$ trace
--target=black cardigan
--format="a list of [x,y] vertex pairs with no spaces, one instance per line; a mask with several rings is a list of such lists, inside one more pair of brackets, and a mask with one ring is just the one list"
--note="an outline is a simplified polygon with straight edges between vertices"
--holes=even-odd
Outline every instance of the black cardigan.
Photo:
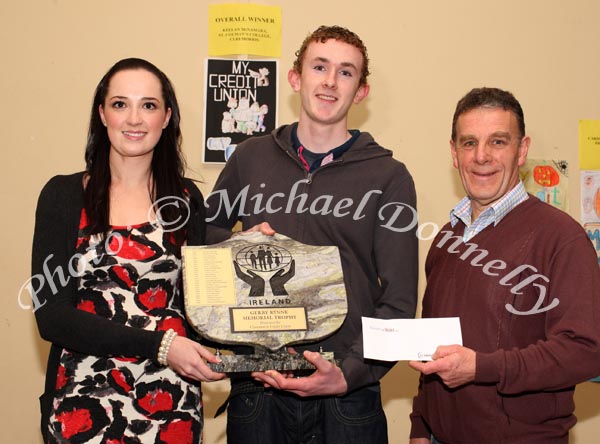
[[[133,328],[76,308],[77,280],[69,275],[69,262],[75,253],[79,224],[83,203],[82,172],[65,176],[56,176],[49,180],[40,193],[36,211],[32,255],[32,286],[35,292],[34,307],[37,324],[41,337],[52,343],[47,366],[45,392],[40,398],[42,417],[42,433],[44,434],[54,392],[59,361],[62,348],[98,356],[138,356],[155,360],[164,332]],[[205,209],[202,195],[191,179],[184,179],[184,185],[190,195],[190,218],[187,223],[187,245],[202,245],[205,240]],[[47,281],[51,275],[54,286]]]

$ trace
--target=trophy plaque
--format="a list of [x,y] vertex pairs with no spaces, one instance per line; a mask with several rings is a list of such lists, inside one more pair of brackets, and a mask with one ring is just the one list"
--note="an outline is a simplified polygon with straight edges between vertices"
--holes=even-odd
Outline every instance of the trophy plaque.
[[[322,339],[336,331],[343,324],[347,311],[347,300],[339,252],[336,246],[311,246],[300,243],[280,234],[269,236],[257,232],[235,236],[224,242],[209,246],[186,246],[182,247],[183,267],[183,280],[186,315],[192,326],[201,336],[220,344],[253,346],[255,353],[248,355],[219,355],[222,363],[207,365],[216,372],[237,373],[269,370],[309,370],[315,368],[300,355],[289,354],[285,347]],[[326,359],[336,362],[332,352],[320,351]]]

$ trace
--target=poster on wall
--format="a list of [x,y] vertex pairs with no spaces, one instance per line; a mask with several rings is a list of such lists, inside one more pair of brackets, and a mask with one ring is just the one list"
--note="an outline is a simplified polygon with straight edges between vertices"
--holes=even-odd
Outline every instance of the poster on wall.
[[[600,265],[600,171],[581,171],[581,216],[584,228],[593,245],[597,255],[599,267]],[[594,382],[600,382],[600,376],[591,380]]]
[[600,265],[600,223],[584,223],[583,226],[586,232],[592,243],[597,254],[599,267]]
[[281,56],[282,7],[247,3],[229,3],[225,4],[209,4],[208,43],[208,56],[224,56],[236,54],[250,54],[259,56],[276,58]]
[[268,134],[277,126],[278,60],[211,59],[206,59],[205,76],[205,111],[203,163],[225,163],[239,143],[252,136]]
[[581,218],[583,224],[596,223],[600,223],[600,171],[593,171],[581,171]]
[[527,191],[541,200],[564,211],[568,211],[568,165],[567,161],[561,160],[527,159],[525,164],[520,170],[520,175],[525,187]]
[[[593,245],[597,255],[598,260],[598,264],[600,267],[600,223],[584,223],[584,228]],[[600,382],[600,376],[590,380],[593,382]]]
[[596,170],[600,169],[600,120],[579,120],[579,152],[580,170]]

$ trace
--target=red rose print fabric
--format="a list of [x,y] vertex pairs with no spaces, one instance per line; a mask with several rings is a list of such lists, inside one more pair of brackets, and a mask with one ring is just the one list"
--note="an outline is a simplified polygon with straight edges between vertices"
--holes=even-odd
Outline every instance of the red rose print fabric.
[[[170,369],[159,365],[154,361],[132,356],[98,357],[81,354],[64,349],[62,353],[49,428],[50,443],[163,444],[196,444],[201,442],[202,422],[201,394],[199,384],[183,379]],[[184,337],[186,333],[180,290],[180,254],[170,235],[149,223],[131,227],[112,227],[108,241],[84,235],[87,221],[82,211],[77,251],[80,255],[77,266],[80,272],[77,308],[131,327],[153,330],[173,329]]]

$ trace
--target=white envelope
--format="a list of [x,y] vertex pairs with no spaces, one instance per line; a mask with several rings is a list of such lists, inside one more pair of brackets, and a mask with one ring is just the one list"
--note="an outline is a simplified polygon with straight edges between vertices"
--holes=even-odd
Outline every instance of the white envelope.
[[388,320],[362,317],[364,354],[364,358],[386,361],[414,360],[423,361],[430,361],[432,355],[439,345],[462,345],[462,337],[459,317],[445,318],[405,319],[394,319]]

